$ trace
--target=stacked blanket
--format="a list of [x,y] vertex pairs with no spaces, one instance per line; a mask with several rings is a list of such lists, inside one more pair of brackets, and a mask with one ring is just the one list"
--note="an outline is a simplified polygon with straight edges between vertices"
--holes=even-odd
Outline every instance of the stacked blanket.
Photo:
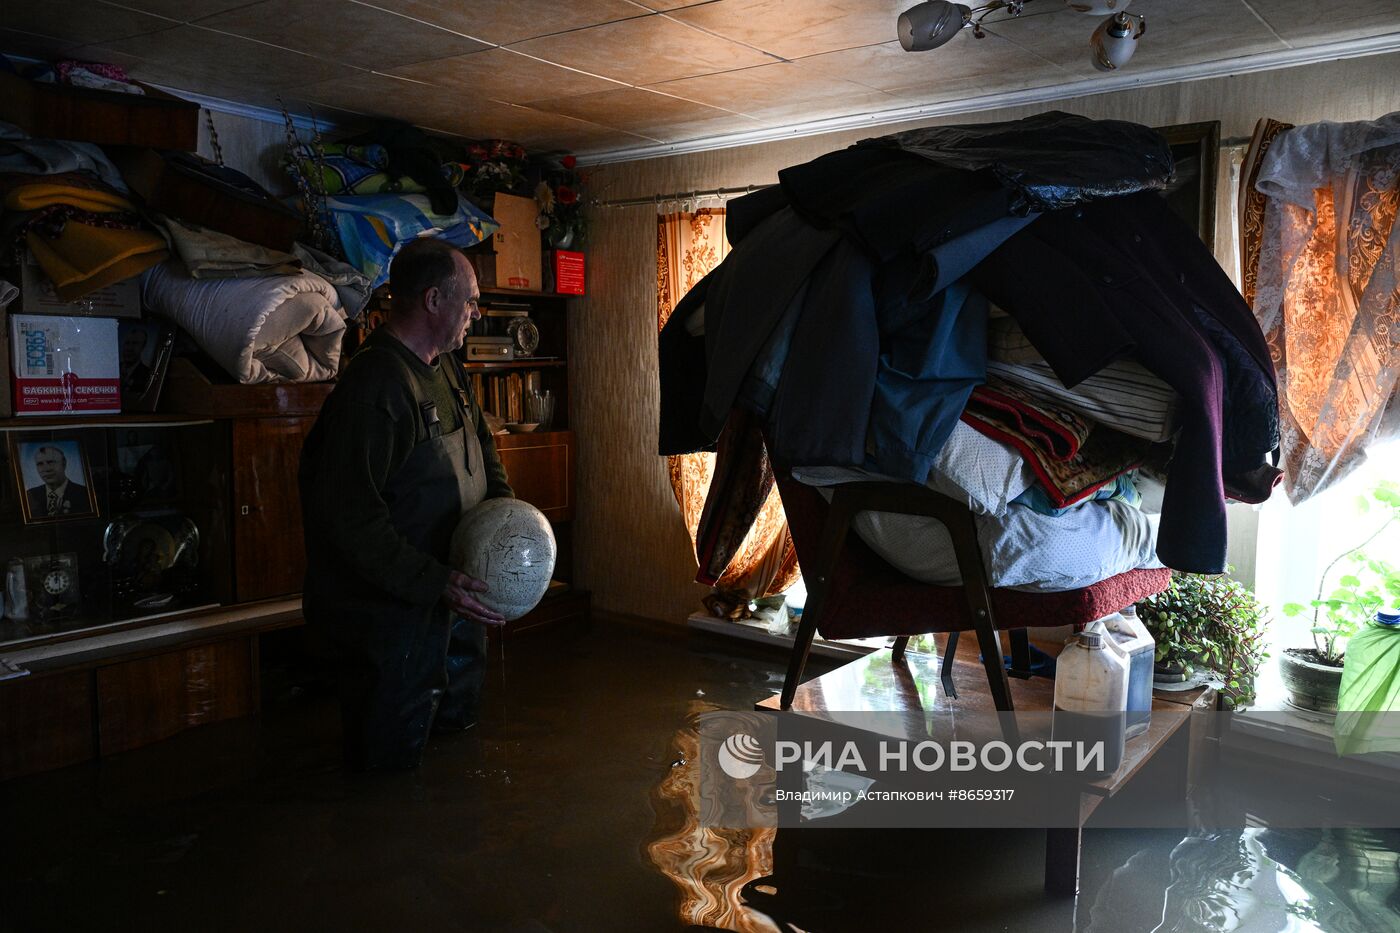
[[142,278],[144,304],[154,313],[173,321],[190,333],[200,346],[241,383],[331,380],[337,372],[346,320],[336,289],[319,275],[304,271],[295,275],[201,280],[192,278],[177,262],[167,262],[150,269]]

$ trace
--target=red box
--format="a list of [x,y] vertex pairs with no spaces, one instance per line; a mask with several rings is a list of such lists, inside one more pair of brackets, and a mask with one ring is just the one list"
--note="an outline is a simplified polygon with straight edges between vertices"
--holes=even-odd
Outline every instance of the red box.
[[553,264],[555,292],[559,294],[585,295],[585,254],[576,251],[556,250],[553,254]]

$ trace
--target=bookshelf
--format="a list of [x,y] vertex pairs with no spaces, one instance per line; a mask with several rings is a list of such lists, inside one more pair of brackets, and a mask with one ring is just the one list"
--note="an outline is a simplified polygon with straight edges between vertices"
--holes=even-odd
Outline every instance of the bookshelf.
[[526,308],[539,331],[539,346],[533,356],[504,362],[463,362],[465,374],[482,407],[507,421],[514,421],[510,386],[523,393],[530,384],[554,394],[554,416],[548,430],[495,435],[497,449],[517,496],[539,508],[551,521],[559,548],[555,579],[569,585],[563,592],[549,594],[535,611],[505,627],[514,631],[545,625],[586,622],[591,606],[589,594],[573,587],[574,436],[569,424],[568,295],[492,287],[481,289],[483,314],[491,306]]

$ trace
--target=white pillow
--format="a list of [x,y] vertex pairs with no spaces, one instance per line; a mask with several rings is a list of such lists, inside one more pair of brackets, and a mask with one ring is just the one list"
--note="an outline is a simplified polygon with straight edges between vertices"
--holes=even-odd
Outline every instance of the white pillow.
[[[1005,514],[1011,502],[1035,482],[1035,475],[1018,452],[959,421],[936,458],[927,483],[930,488],[965,504],[976,513],[1000,516]],[[828,486],[857,481],[896,481],[892,477],[854,468],[830,467],[801,467],[792,469],[793,478],[807,485]]]

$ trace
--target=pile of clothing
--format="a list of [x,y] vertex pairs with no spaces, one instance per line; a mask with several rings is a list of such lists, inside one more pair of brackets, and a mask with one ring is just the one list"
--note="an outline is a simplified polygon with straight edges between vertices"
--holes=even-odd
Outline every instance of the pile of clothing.
[[[701,580],[719,575],[772,480],[767,459],[812,484],[876,478],[931,486],[967,502],[975,512],[993,585],[1049,590],[1075,589],[1135,567],[1160,566],[1211,574],[1225,569],[1225,496],[1262,502],[1280,475],[1266,459],[1278,444],[1277,390],[1267,347],[1247,305],[1197,235],[1158,195],[1172,174],[1167,142],[1147,127],[1051,112],[1015,122],[926,128],[869,140],[781,172],[779,185],[731,203],[726,220],[732,253],[683,298],[660,335],[661,454],[720,450],[701,534]],[[894,565],[929,583],[957,582],[946,533],[925,518],[867,514],[857,530]],[[1160,524],[1141,506],[1160,495]],[[1165,488],[1143,480],[1143,470],[1165,477]]]
[[324,208],[324,225],[333,231],[348,262],[377,287],[387,281],[390,262],[400,246],[418,236],[435,236],[464,249],[484,241],[500,228],[498,222],[465,199],[456,189],[465,179],[465,169],[460,163],[439,158],[430,139],[422,131],[405,124],[387,122],[370,132],[349,142],[301,145],[289,150],[283,164],[302,192],[303,200]]

